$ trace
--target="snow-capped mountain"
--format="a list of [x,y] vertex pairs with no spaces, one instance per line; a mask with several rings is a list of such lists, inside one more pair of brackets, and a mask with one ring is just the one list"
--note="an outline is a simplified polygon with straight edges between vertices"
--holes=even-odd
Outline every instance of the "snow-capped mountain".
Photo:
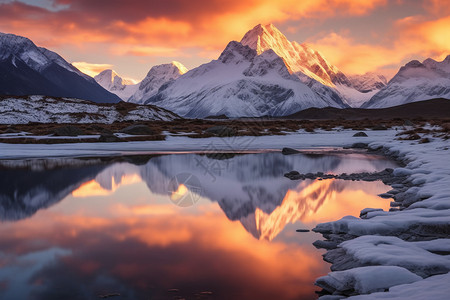
[[337,83],[341,83],[350,84],[346,76],[336,67],[332,65],[318,52],[309,47],[307,44],[299,44],[296,42],[290,42],[273,24],[263,25],[259,24],[251,30],[245,34],[241,41],[242,45],[246,45],[255,50],[260,54],[267,50],[271,49],[279,56],[283,59],[287,67],[291,73],[301,73],[327,86],[332,86]]
[[47,49],[38,47],[30,40],[24,37],[8,34],[0,33],[0,94],[13,95],[22,95],[39,94],[58,97],[72,97],[99,102],[118,102],[121,100],[115,95],[110,93],[96,83],[94,79],[83,73],[63,59],[61,56]]
[[322,98],[299,80],[297,76],[291,74],[282,58],[270,49],[259,54],[255,50],[236,41],[232,41],[227,46],[218,59],[198,67],[188,72],[176,80],[161,86],[158,93],[145,102],[166,108],[173,111],[182,116],[191,117],[204,117],[216,115],[225,115],[232,117],[274,115],[272,116],[280,116],[311,107],[344,107],[345,105],[342,101]]
[[343,101],[350,106],[355,107],[370,99],[373,94],[370,94],[366,91],[354,87],[352,81],[341,71],[335,66],[328,62],[321,53],[313,49],[307,43],[299,44],[296,42],[290,42],[273,24],[265,25],[260,24],[245,34],[240,43],[247,45],[259,53],[271,49],[283,59],[290,72],[296,76],[324,99],[336,101]]
[[427,100],[435,98],[446,98],[450,99],[450,54],[442,62],[438,62],[430,58],[426,59],[422,63],[416,60],[411,61],[404,66],[400,68],[399,72],[389,81],[387,85],[376,94],[367,102],[363,104],[362,108],[379,108],[395,106],[418,101]]
[[371,72],[368,72],[362,75],[351,75],[347,76],[347,77],[350,81],[353,87],[360,92],[365,93],[371,92],[373,91],[382,89],[383,87],[387,85],[387,79],[382,75]]
[[130,95],[128,101],[135,103],[142,103],[144,102],[156,94],[161,86],[178,78],[189,70],[179,62],[173,61],[172,63],[159,65],[152,67],[144,79],[140,82],[132,95]]
[[120,97],[123,101],[127,101],[137,90],[139,86],[137,83],[129,79],[125,79],[121,77],[113,70],[108,69],[103,71],[94,77],[97,83],[110,92],[115,94]]

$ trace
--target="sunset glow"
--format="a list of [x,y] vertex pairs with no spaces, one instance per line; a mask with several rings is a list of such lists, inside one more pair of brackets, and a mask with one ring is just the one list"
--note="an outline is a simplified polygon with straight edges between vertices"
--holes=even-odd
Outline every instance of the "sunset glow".
[[348,74],[377,70],[390,76],[403,64],[412,59],[423,59],[429,57],[440,60],[450,53],[450,33],[447,29],[450,24],[448,2],[441,0],[423,0],[401,1],[374,0],[366,1],[344,0],[296,1],[291,0],[275,1],[270,0],[226,1],[184,1],[180,0],[160,1],[130,1],[50,0],[46,1],[8,0],[0,2],[0,31],[29,37],[39,45],[58,52],[89,75],[111,67],[125,76],[141,80],[153,65],[178,60],[191,69],[212,59],[216,59],[229,41],[240,40],[245,33],[256,25],[274,23],[291,41],[306,42],[322,53],[332,63]]
[[101,196],[112,195],[120,186],[124,185],[128,185],[139,182],[142,180],[140,176],[136,174],[131,175],[126,175],[122,176],[120,180],[117,183],[114,178],[111,178],[111,189],[104,188],[98,181],[94,180],[84,183],[77,189],[72,192],[72,196],[77,197]]

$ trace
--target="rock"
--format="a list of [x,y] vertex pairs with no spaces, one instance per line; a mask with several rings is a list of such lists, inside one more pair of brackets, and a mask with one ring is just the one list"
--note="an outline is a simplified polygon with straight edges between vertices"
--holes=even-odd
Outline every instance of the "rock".
[[21,132],[12,128],[8,128],[3,132],[9,134],[13,133],[17,133]]
[[297,180],[301,178],[302,177],[300,173],[297,171],[291,171],[291,172],[284,174],[284,176],[292,180]]
[[83,130],[75,126],[71,126],[65,126],[54,129],[53,134],[56,136],[76,136],[85,134]]
[[405,139],[404,137],[404,140],[417,140],[421,139],[420,135],[416,134],[412,134],[408,135]]
[[390,206],[393,207],[400,207],[402,204],[399,202],[392,201],[391,203],[390,201]]
[[114,297],[118,297],[122,295],[119,293],[111,293],[109,294],[100,295],[97,297],[104,299]]
[[366,143],[356,143],[352,144],[351,148],[360,149],[366,149],[368,148],[368,144]]
[[282,154],[285,155],[297,154],[301,152],[300,151],[290,148],[285,147],[285,148],[282,149]]
[[407,119],[404,121],[404,126],[414,126],[414,123],[411,121]]
[[379,194],[378,196],[384,199],[388,199],[393,197],[393,195],[388,193],[381,193],[383,194]]
[[98,141],[101,142],[122,142],[123,140],[111,133],[102,133],[99,138]]
[[388,128],[383,125],[377,125],[373,127],[372,126],[372,130],[388,130],[386,129]]
[[325,240],[327,241],[321,240],[316,240],[313,244],[316,248],[320,249],[324,249],[328,250],[337,248],[338,244],[337,242],[333,241]]
[[364,132],[358,132],[354,134],[353,137],[368,137],[368,135]]
[[374,212],[383,212],[383,209],[377,208],[366,208],[360,211],[360,218],[363,219],[368,219],[368,214]]
[[209,128],[205,130],[205,133],[208,133],[216,135],[216,136],[225,137],[235,136],[237,133],[235,129],[225,126],[220,125],[218,126],[214,126]]
[[430,143],[430,139],[428,138],[422,138],[419,142],[419,144]]
[[132,125],[125,128],[121,130],[121,132],[126,134],[133,135],[151,135],[155,134],[153,130],[151,130],[148,126],[144,125],[139,125]]

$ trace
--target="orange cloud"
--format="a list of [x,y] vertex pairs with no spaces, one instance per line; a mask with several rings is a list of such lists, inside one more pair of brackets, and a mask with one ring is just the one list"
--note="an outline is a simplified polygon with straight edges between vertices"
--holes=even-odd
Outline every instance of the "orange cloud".
[[379,71],[384,68],[389,68],[384,70],[389,75],[393,75],[398,71],[398,67],[392,68],[392,65],[398,66],[399,63],[404,63],[412,59],[422,59],[430,57],[440,61],[450,54],[450,16],[433,20],[424,20],[424,17],[415,16],[409,17],[396,21],[393,29],[388,38],[379,44],[360,43],[346,34],[340,34],[332,32],[323,37],[310,40],[309,43],[313,48],[318,50],[331,62],[337,66],[345,73],[363,73],[369,71]]
[[449,4],[447,0],[425,0],[423,4],[424,9],[433,14],[439,16],[445,16],[450,14],[450,8]]
[[[247,31],[259,23],[273,23],[287,26],[287,33],[299,32],[304,24],[321,22],[333,18],[350,18],[355,15],[363,22],[361,16],[367,15],[382,7],[400,9],[409,2],[378,0],[306,0],[302,1],[294,0],[232,0],[228,1],[216,0],[205,1],[199,0],[176,0],[158,1],[154,0],[112,1],[71,0],[52,0],[53,7],[64,7],[56,11],[14,1],[0,4],[0,25],[1,31],[11,32],[29,37],[40,46],[55,48],[64,46],[90,54],[101,46],[103,51],[100,55],[108,55],[111,60],[128,56],[127,67],[135,56],[134,64],[142,63],[145,57],[150,57],[145,63],[160,59],[187,57],[199,63],[206,59],[217,58],[220,52],[230,40],[239,40]],[[352,35],[352,28],[348,28],[348,33],[326,31],[327,35],[314,36],[307,41],[324,54],[327,59],[347,73],[360,73],[389,68],[390,72],[395,72],[400,64],[414,58],[424,58],[430,56],[439,60],[449,53],[449,21],[450,7],[446,0],[423,0],[420,13],[398,20],[392,20],[388,18],[389,26],[373,33],[384,38],[365,42],[360,41]],[[91,72],[85,67],[86,73]]]
[[98,74],[104,70],[113,68],[113,65],[109,64],[98,64],[83,62],[73,62],[72,65],[74,66],[82,72],[92,77],[96,76]]
[[[219,0],[186,2],[181,0],[157,1],[109,1],[106,5],[101,2],[84,0],[77,1],[65,0],[63,1],[54,1],[56,5],[63,4],[68,8],[56,12],[17,2],[0,4],[0,26],[9,31],[28,36],[44,46],[72,44],[80,46],[86,43],[94,43],[107,42],[113,45],[130,44],[151,47],[176,47],[180,49],[188,47],[223,48],[228,41],[239,38],[249,29],[259,23],[282,22],[288,20],[304,18],[321,18],[337,15],[360,15],[365,14],[377,7],[386,4],[386,0],[370,0],[366,1],[346,0],[308,0],[304,1],[290,0],[275,1],[267,0],[253,0],[247,1],[233,0],[224,2]],[[143,55],[140,50],[128,54]]]
[[401,45],[396,45],[399,50],[402,46],[407,48],[410,52],[414,52],[423,56],[432,56],[442,58],[450,54],[450,15],[436,20],[425,21],[415,18],[409,18],[405,20],[400,20],[398,24],[401,26],[402,34]]

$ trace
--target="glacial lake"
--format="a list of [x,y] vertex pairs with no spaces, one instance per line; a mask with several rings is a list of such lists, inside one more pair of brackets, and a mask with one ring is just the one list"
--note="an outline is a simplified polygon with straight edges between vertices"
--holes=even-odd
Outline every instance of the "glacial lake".
[[376,196],[391,189],[380,181],[370,182],[346,181],[337,179],[292,181],[282,175],[290,171],[334,173],[374,172],[396,167],[395,163],[383,157],[361,153],[342,154],[320,153],[298,154],[285,156],[278,152],[246,154],[180,154],[87,159],[53,159],[0,161],[0,299],[241,299],[316,299],[314,279],[330,272],[330,265],[322,260],[323,250],[318,250],[311,244],[323,236],[312,232],[296,232],[297,229],[312,229],[316,224],[339,219],[347,215],[359,216],[360,210],[367,207],[389,209],[389,200]]

